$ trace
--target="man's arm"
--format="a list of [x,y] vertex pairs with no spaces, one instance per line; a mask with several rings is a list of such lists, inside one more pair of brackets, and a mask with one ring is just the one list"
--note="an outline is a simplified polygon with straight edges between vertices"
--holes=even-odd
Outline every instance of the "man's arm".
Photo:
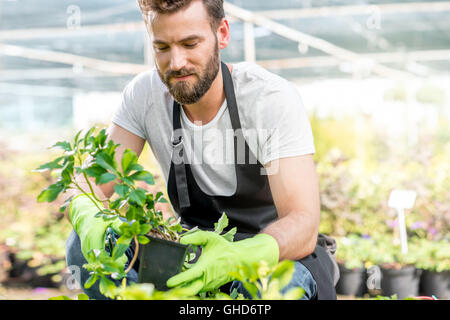
[[279,248],[279,260],[287,259],[294,260],[300,259],[312,253],[316,244],[320,219],[320,201],[319,194],[318,179],[312,155],[305,155],[293,157],[283,158],[269,162],[266,166],[270,186],[274,202],[278,212],[279,219],[266,227],[262,232],[273,236],[277,241]]
[[[144,139],[117,125],[111,122],[107,130],[108,140],[113,140],[115,144],[121,144],[116,150],[116,161],[120,166],[122,155],[125,149],[130,149],[135,152],[139,158],[145,143]],[[114,191],[114,187],[115,183],[113,181],[106,184],[100,185],[95,185],[95,179],[91,177],[90,181],[94,191],[100,200],[106,200],[110,198]],[[76,178],[82,189],[89,192],[89,188],[82,175],[78,175]],[[76,194],[82,193],[78,190],[73,190],[68,193],[68,197],[78,195]],[[68,219],[68,206],[65,211],[65,214]]]

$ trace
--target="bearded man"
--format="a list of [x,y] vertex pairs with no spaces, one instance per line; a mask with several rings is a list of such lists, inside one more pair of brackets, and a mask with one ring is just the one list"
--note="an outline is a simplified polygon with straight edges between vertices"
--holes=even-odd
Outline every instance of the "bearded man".
[[[210,290],[229,284],[245,295],[245,288],[228,274],[242,266],[263,261],[272,266],[285,259],[295,260],[295,272],[290,283],[283,291],[299,285],[306,291],[302,299],[336,299],[333,261],[318,240],[319,215],[320,211],[318,180],[313,157],[315,151],[311,127],[300,97],[293,84],[255,64],[244,62],[229,65],[221,61],[220,51],[226,48],[230,40],[230,27],[223,8],[223,0],[138,0],[152,43],[155,68],[137,75],[125,88],[122,101],[108,128],[108,138],[121,145],[116,151],[118,163],[124,150],[128,148],[140,155],[147,141],[160,166],[166,184],[171,206],[185,227],[201,229],[182,237],[181,242],[201,246],[203,250],[198,260],[191,268],[174,276],[167,281],[167,287],[183,287],[193,294]],[[104,250],[105,229],[113,225],[93,216],[99,210],[83,196],[73,197],[68,215],[74,229],[67,243],[67,261],[69,265],[83,266],[87,252],[93,249]],[[228,242],[211,230],[224,211],[227,215],[230,228],[237,227],[235,242]],[[114,183],[96,186],[99,193],[107,198],[113,194]],[[102,298],[96,286],[84,290],[91,298]],[[128,273],[128,280],[137,281],[138,269]],[[87,271],[81,270],[81,283],[88,277]]]

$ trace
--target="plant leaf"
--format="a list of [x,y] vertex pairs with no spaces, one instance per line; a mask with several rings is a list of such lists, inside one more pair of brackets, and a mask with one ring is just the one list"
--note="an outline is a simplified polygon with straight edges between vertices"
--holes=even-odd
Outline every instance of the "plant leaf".
[[79,295],[77,296],[78,300],[89,300],[89,296],[83,293],[79,293],[81,294],[77,294]]
[[150,241],[148,237],[141,235],[139,236],[138,237],[138,242],[143,245],[148,244]]
[[38,195],[37,200],[39,202],[51,202],[55,200],[58,196],[60,192],[64,191],[64,185],[63,185],[59,183],[56,183],[51,185],[45,189]]
[[96,155],[95,159],[96,163],[105,169],[115,173],[117,172],[116,167],[116,165],[114,159],[108,154],[104,152],[100,152]]
[[146,198],[146,195],[144,190],[142,189],[138,189],[131,191],[129,195],[131,201],[135,202],[136,203],[141,206],[144,206]]
[[72,148],[69,142],[65,141],[60,141],[62,142],[58,142],[51,147],[54,148],[60,148],[66,151],[72,151]]
[[100,284],[99,286],[100,292],[107,296],[111,296],[110,295],[109,293],[112,288],[115,288],[115,286],[114,282],[110,280],[105,277],[101,277],[100,280]]
[[214,224],[215,232],[220,234],[228,225],[228,219],[225,213],[223,213],[221,217],[216,224],[215,222]]
[[122,256],[130,246],[131,238],[123,237],[122,235],[117,241],[112,253],[112,257],[114,260]]
[[137,163],[138,159],[136,153],[129,149],[125,149],[125,150],[123,153],[121,162],[123,174],[126,175],[131,171],[130,168],[132,165]]
[[235,228],[234,226],[233,228],[228,231],[228,232],[221,236],[224,238],[228,241],[231,242],[233,242],[235,234],[236,234],[237,230],[236,226]]
[[140,226],[139,233],[142,234],[146,235],[152,228],[153,227],[149,224],[141,224]]
[[58,163],[66,156],[61,156],[52,161],[46,163],[33,170],[33,172],[43,172],[49,170],[58,169],[62,168],[62,165]]
[[84,288],[88,289],[97,281],[98,277],[96,274],[92,274],[87,280],[84,285]]
[[155,183],[153,175],[149,172],[144,170],[145,171],[139,171],[127,177],[134,180],[144,181],[148,184],[150,185],[154,185]]
[[126,196],[130,189],[127,185],[123,184],[117,184],[119,185],[115,185],[114,188],[115,192],[122,198]]
[[104,168],[96,164],[94,164],[89,167],[85,169],[84,170],[84,171],[88,176],[97,178],[98,177],[107,172],[108,171]]
[[105,184],[116,179],[117,177],[117,176],[111,173],[107,172],[104,172],[97,180],[96,178],[96,183],[102,185],[100,184]]

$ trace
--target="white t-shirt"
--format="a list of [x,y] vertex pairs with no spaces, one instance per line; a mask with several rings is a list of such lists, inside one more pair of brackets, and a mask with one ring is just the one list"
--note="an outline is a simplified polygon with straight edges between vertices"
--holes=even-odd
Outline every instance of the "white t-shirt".
[[[252,63],[242,62],[232,65],[232,76],[242,130],[250,149],[261,164],[265,165],[275,159],[315,153],[312,131],[306,112],[298,92],[292,83]],[[167,184],[172,154],[171,140],[173,131],[172,117],[173,99],[167,88],[162,82],[155,68],[136,76],[124,89],[122,103],[111,119],[114,123],[147,141],[160,166],[164,179]],[[225,101],[213,120],[203,125],[192,123],[181,108],[181,122],[186,158],[186,162],[190,164],[195,179],[202,191],[209,195],[231,196],[236,191],[236,181],[234,159],[233,131],[226,101]]]

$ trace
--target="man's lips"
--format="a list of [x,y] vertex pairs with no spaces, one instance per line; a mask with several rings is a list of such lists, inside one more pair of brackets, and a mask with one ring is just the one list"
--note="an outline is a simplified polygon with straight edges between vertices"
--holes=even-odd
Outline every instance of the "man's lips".
[[193,75],[191,74],[187,75],[181,76],[173,76],[172,78],[177,80],[180,81],[186,80]]

